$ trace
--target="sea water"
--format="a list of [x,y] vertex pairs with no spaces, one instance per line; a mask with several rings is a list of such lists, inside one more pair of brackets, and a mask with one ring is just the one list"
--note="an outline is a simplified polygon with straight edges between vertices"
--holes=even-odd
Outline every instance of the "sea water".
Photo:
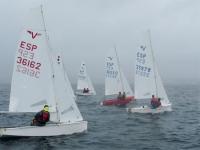
[[[83,96],[78,97],[77,102],[79,108],[85,120],[88,120],[88,131],[85,133],[72,135],[68,136],[50,137],[24,138],[6,139],[0,139],[0,150],[8,149],[11,150],[63,150],[127,150],[200,150],[200,93],[200,85],[197,83],[192,84],[184,83],[178,84],[167,84],[165,86],[169,99],[171,102],[173,111],[160,114],[139,114],[127,113],[125,109],[127,107],[104,106],[100,106],[100,102],[104,99],[104,86],[96,83],[95,88],[97,92],[96,96],[85,97]],[[12,115],[0,114],[0,126],[12,126],[29,125],[33,116],[34,115]],[[0,84],[0,110],[8,110],[10,87],[8,84]]]

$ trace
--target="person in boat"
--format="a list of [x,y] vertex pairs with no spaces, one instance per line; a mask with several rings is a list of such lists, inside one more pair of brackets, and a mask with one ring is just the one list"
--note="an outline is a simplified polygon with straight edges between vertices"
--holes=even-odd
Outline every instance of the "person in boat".
[[126,97],[126,93],[124,92],[123,91],[122,99],[125,99]]
[[152,94],[151,105],[153,109],[155,109],[159,107],[160,106],[161,106],[160,98],[155,98],[154,94],[153,96]]
[[86,91],[86,93],[89,93],[89,88],[87,88]]
[[49,108],[49,106],[48,105],[44,105],[44,106],[43,110],[42,110],[35,115],[33,120],[31,124],[33,126],[45,126],[46,124],[46,122],[48,122],[50,117]]
[[83,92],[84,93],[86,93],[86,89],[84,87]]
[[120,91],[117,98],[119,99],[122,99],[122,95]]

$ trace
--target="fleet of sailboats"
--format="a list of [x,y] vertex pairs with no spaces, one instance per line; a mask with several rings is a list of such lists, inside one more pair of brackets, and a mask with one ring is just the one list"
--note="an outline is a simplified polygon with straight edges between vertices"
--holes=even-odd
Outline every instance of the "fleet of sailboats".
[[[82,62],[79,71],[76,92],[74,93],[63,62],[63,58],[60,52],[53,51],[49,45],[42,6],[31,10],[23,29],[21,37],[19,41],[16,53],[13,71],[10,96],[9,111],[3,113],[36,113],[45,105],[50,106],[50,119],[52,123],[48,123],[47,125],[42,127],[36,126],[30,126],[8,127],[0,128],[0,136],[23,136],[27,137],[34,136],[53,136],[66,135],[83,132],[87,130],[87,121],[84,120],[75,101],[77,95],[85,96],[96,95],[96,92],[87,71],[85,62]],[[126,105],[135,100],[147,100],[147,105],[136,107],[129,107],[125,109],[129,112],[136,113],[159,113],[172,110],[171,105],[165,90],[160,76],[158,72],[150,38],[150,33],[140,45],[140,47],[136,50],[135,77],[135,92],[134,94],[122,70],[116,48],[109,50],[105,58],[105,98],[101,103],[101,105]],[[152,95],[154,95],[158,98],[161,98],[161,106],[155,109],[151,108],[150,101]]]

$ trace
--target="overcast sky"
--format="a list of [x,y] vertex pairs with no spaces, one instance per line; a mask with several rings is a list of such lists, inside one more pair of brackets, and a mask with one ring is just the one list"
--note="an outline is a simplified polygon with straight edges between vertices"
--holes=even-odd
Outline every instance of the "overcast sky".
[[81,61],[85,61],[89,74],[93,81],[104,83],[104,57],[109,49],[116,45],[121,64],[126,76],[131,83],[134,83],[134,78],[135,50],[137,49],[139,40],[144,32],[149,29],[151,30],[152,44],[161,76],[164,82],[175,82],[183,80],[192,81],[200,80],[200,1],[198,0],[48,0],[0,0],[0,71],[0,83],[5,82],[10,83],[11,81],[13,64],[21,29],[25,21],[24,19],[30,9],[38,6],[42,3],[44,6],[45,20],[52,47],[56,50],[62,50],[64,57],[64,62],[70,79],[73,83],[76,82],[77,73],[79,69]]

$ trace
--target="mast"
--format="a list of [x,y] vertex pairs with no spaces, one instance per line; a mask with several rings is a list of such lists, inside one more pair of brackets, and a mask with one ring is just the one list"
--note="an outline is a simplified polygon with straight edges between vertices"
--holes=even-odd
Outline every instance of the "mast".
[[[58,106],[58,103],[55,90],[55,78],[53,64],[52,58],[49,52],[48,53],[48,49],[47,51],[49,58],[51,66],[52,74],[53,88],[55,98],[56,106],[56,113],[57,119],[60,123],[60,118]],[[49,49],[51,50],[50,43],[49,45],[49,40],[47,32],[44,18],[43,5],[40,5],[42,18],[43,22],[44,29],[46,40],[45,40]]]
[[122,92],[126,92],[124,91],[124,87],[122,79],[121,71],[119,59],[117,54],[116,47],[117,46],[114,46],[115,50],[115,52],[117,60],[117,64],[119,68],[120,81],[121,83],[122,88]]
[[156,97],[158,97],[158,93],[157,82],[156,69],[155,62],[155,58],[152,46],[151,39],[150,30],[148,30],[148,36],[150,44],[151,54],[152,54],[153,66],[154,73],[154,77],[155,81],[154,79],[155,83]]

